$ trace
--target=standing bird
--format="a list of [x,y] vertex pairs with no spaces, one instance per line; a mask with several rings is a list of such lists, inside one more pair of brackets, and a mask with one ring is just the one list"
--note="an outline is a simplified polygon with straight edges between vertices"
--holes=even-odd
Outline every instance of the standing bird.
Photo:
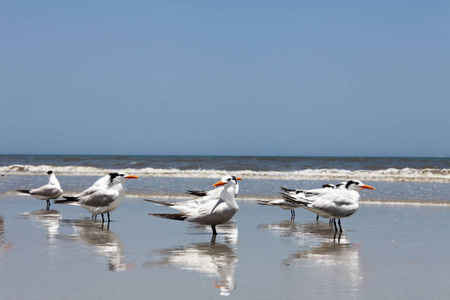
[[[212,201],[219,199],[220,195],[224,188],[224,186],[219,186],[214,189],[207,191],[195,191],[189,190],[185,193],[196,196],[199,198],[184,201],[170,202],[166,202],[147,199],[142,200],[146,201],[177,209],[180,208],[181,210],[186,207],[196,208],[205,203],[209,201],[214,200]],[[235,193],[236,198],[238,193],[239,188],[239,184],[236,180]],[[232,178],[236,178],[236,176],[232,176]]]
[[[118,173],[108,173],[110,174],[104,176],[99,179],[91,186],[80,193],[74,196],[62,196],[67,200],[71,200],[76,202],[76,199],[93,194],[99,190],[107,188],[113,180],[114,178],[118,176]],[[98,216],[93,214],[91,218]]]
[[102,214],[102,223],[104,223],[104,218],[103,214],[107,212],[108,220],[108,226],[110,222],[110,212],[116,209],[122,202],[125,196],[125,192],[123,184],[127,179],[136,179],[140,177],[132,175],[128,175],[124,173],[110,173],[109,183],[103,187],[99,187],[98,190],[91,194],[64,200],[55,201],[56,204],[66,204],[80,206],[88,210],[93,215]]
[[[217,235],[216,229],[216,225],[222,224],[228,221],[240,210],[235,198],[236,193],[237,181],[242,179],[238,177],[228,175],[223,177],[220,181],[214,184],[213,187],[223,186],[223,188],[218,196],[209,198],[207,201],[192,202],[196,200],[194,200],[177,203],[172,203],[167,206],[169,206],[181,212],[180,213],[172,214],[148,214],[150,215],[163,218],[177,220],[192,222],[204,225],[211,225],[213,233],[213,237]],[[164,202],[161,202],[150,200],[152,202],[161,204]]]
[[[338,219],[339,229],[343,232],[341,225],[340,219],[343,218],[349,217],[355,213],[359,207],[359,196],[358,189],[376,189],[364,184],[358,180],[351,180],[346,183],[345,188],[331,189],[329,191],[322,193],[308,195],[303,193],[300,193],[294,196],[286,193],[281,193],[284,200],[298,204],[303,208],[311,211],[324,218]],[[336,220],[334,220],[335,231],[338,231],[336,223]]]
[[[283,209],[291,211],[291,220],[295,220],[295,209],[302,205],[299,203],[297,203],[283,199],[277,199],[273,200],[258,200],[258,204],[262,205],[277,206]],[[321,192],[325,189],[332,189],[336,186],[332,184],[324,184],[321,189],[303,190],[293,189],[289,189],[281,186],[281,190],[292,196],[295,196],[299,194],[310,195],[314,193]],[[318,214],[316,220],[318,220]]]
[[53,171],[49,170],[47,173],[49,177],[49,183],[45,185],[35,189],[27,190],[16,190],[22,193],[28,194],[38,199],[42,200],[46,200],[47,205],[45,210],[49,210],[50,206],[50,200],[59,198],[62,195],[63,191],[61,188],[60,184]]

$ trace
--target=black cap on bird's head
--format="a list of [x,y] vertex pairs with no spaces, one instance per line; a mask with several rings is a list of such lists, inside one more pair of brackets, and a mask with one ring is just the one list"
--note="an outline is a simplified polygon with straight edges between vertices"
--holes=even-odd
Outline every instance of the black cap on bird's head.
[[119,173],[115,172],[113,173],[109,173],[110,179],[110,185],[112,185],[115,178],[121,178],[122,181],[124,181],[128,179],[137,179],[140,177],[132,175],[128,175],[125,173]]
[[112,185],[114,180],[114,177],[115,179],[118,175],[119,177],[119,173],[115,172],[113,173],[109,173],[110,179],[110,185]]
[[351,180],[347,182],[345,187],[348,189],[353,185],[361,189],[372,189],[374,190],[376,188],[363,184],[361,181],[357,180]]
[[50,170],[48,171],[47,172],[48,176],[49,175],[53,174],[53,172],[54,171]]

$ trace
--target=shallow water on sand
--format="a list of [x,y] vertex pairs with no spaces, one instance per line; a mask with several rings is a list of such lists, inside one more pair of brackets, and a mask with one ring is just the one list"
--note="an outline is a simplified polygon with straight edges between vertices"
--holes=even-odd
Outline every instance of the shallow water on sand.
[[112,221],[109,230],[99,222],[92,221],[88,212],[78,207],[52,205],[50,211],[45,211],[45,202],[21,195],[5,194],[0,200],[0,299],[158,299],[162,298],[209,299],[224,296],[239,299],[323,299],[329,297],[335,299],[404,299],[443,298],[450,294],[447,276],[450,265],[450,241],[448,235],[450,206],[362,204],[358,212],[350,218],[341,220],[345,231],[339,237],[328,227],[328,221],[322,219],[317,224],[312,213],[298,209],[295,221],[290,221],[290,212],[273,207],[261,206],[252,201],[239,201],[240,211],[230,223],[217,227],[218,235],[215,242],[211,242],[211,227],[151,217],[146,213],[173,212],[168,208],[154,205],[136,197],[127,197],[122,205],[111,213]]

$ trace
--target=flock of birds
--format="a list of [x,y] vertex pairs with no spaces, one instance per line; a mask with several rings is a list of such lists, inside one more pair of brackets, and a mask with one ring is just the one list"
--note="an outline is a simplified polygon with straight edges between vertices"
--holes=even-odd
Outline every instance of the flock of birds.
[[[334,224],[335,231],[338,231],[336,220],[337,218],[340,232],[342,230],[340,218],[345,218],[355,214],[359,207],[359,189],[376,189],[357,180],[351,180],[334,185],[324,185],[321,189],[304,190],[290,189],[282,187],[282,199],[259,201],[262,205],[278,206],[283,209],[291,210],[291,219],[295,219],[295,208],[301,207],[312,212],[321,217],[330,219],[330,224]],[[165,202],[147,199],[143,200],[160,205],[168,206],[179,211],[179,213],[167,214],[148,214],[154,216],[168,219],[186,221],[204,225],[211,225],[213,236],[217,235],[216,226],[228,221],[240,210],[236,200],[239,190],[238,181],[243,180],[235,176],[227,175],[212,186],[216,189],[208,191],[187,191],[188,194],[198,196],[197,199],[175,202]],[[130,179],[136,179],[140,177],[123,173],[110,173],[96,181],[93,185],[75,196],[63,196],[64,200],[56,200],[64,194],[60,184],[53,171],[47,171],[49,178],[48,184],[35,189],[16,191],[28,194],[38,199],[46,200],[48,211],[51,205],[50,200],[54,200],[54,204],[66,204],[79,206],[87,210],[92,214],[92,218],[96,218],[100,214],[104,223],[104,214],[108,215],[108,226],[110,222],[110,212],[119,207],[125,197],[124,182]]]

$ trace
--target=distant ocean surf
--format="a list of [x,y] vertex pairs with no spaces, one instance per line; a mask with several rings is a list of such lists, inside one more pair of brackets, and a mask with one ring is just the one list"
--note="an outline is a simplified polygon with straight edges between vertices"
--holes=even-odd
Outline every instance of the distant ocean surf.
[[450,162],[449,158],[364,157],[267,157],[245,156],[90,156],[68,155],[0,155],[0,174],[19,175],[41,175],[51,168],[59,175],[74,176],[101,176],[106,173],[118,170],[144,177],[217,178],[222,176],[226,173],[232,173],[250,179],[303,180],[341,180],[351,178],[355,178],[365,181],[405,182],[426,182],[445,183],[450,182]]

